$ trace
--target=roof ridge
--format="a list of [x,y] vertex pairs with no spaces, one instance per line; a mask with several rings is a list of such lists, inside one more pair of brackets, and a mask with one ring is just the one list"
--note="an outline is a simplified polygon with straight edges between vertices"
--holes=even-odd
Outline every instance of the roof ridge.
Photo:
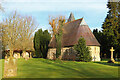
[[80,20],[84,19],[82,18],[72,21],[64,23],[67,24]]

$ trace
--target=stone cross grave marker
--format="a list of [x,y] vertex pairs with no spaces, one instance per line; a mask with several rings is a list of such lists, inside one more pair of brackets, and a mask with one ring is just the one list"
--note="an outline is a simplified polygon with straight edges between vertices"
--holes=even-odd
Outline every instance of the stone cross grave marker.
[[114,63],[115,61],[113,57],[113,51],[115,51],[112,46],[110,50],[111,52],[111,59],[107,62],[110,63]]
[[113,51],[115,51],[112,46],[110,50],[111,52],[111,60],[115,61],[114,60],[113,55]]

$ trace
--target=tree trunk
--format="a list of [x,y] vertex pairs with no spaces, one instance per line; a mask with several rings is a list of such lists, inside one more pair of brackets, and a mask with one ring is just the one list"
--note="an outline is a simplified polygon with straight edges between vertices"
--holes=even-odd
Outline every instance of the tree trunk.
[[32,52],[30,52],[30,58],[32,58]]
[[13,57],[13,50],[10,50],[10,57]]

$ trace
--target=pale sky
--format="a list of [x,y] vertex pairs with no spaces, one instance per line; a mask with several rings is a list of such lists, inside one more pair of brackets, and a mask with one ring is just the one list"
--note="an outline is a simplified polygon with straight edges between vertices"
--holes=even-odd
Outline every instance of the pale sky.
[[50,26],[48,20],[49,20],[49,16],[57,16],[62,15],[66,17],[67,20],[71,12],[74,14],[76,20],[77,19],[84,17],[84,18],[86,22],[89,26],[92,31],[93,29],[98,28],[100,30],[102,26],[102,22],[103,23],[105,18],[107,14],[108,9],[107,8],[107,1],[109,0],[4,0],[2,3],[3,8],[4,6],[5,11],[4,13],[0,13],[1,14],[3,15],[1,17],[3,18],[10,15],[10,13],[16,10],[21,14],[29,16],[33,16],[36,20],[39,25],[38,29],[41,28],[44,30],[46,29],[50,29]]

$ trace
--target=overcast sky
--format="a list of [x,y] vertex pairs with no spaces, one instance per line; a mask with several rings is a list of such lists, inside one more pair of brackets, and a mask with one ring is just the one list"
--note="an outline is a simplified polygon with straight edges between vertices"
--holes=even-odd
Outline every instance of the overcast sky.
[[3,18],[7,16],[12,12],[16,10],[21,14],[29,16],[33,16],[36,20],[39,25],[38,29],[41,28],[45,30],[46,29],[50,29],[50,26],[48,20],[49,20],[49,16],[57,16],[61,15],[66,16],[66,20],[69,16],[71,11],[74,15],[76,20],[77,19],[84,17],[84,18],[86,22],[89,26],[91,30],[95,29],[96,28],[101,29],[102,25],[107,14],[108,9],[107,8],[107,1],[109,0],[4,0],[4,2],[2,4],[3,8],[4,6],[5,12],[0,14],[2,14],[1,18],[2,17]]

